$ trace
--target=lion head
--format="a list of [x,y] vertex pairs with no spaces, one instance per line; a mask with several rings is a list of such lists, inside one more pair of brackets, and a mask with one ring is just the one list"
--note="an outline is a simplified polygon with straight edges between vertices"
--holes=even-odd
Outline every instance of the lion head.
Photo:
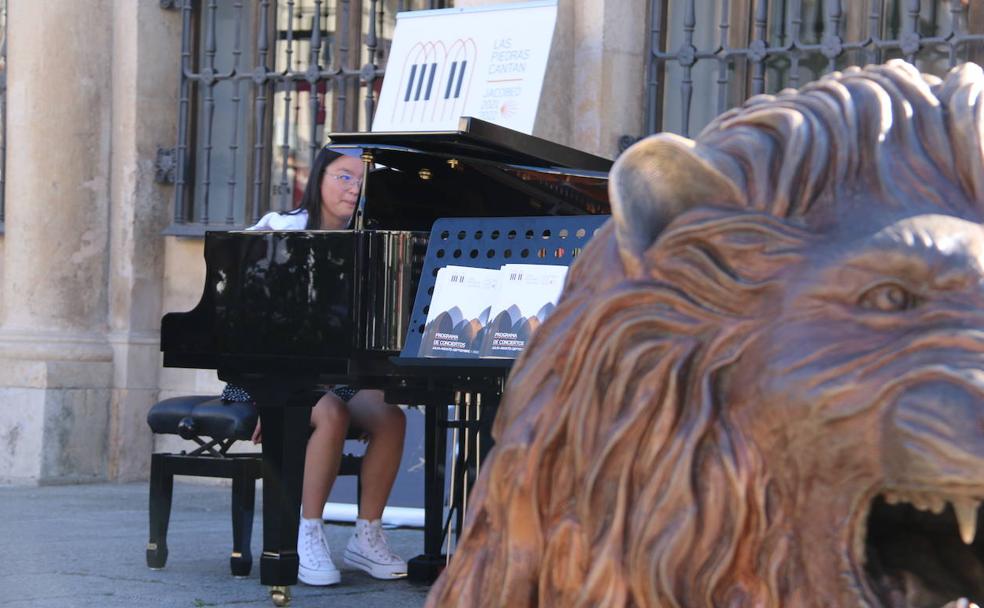
[[974,64],[955,68],[942,82],[898,61],[834,74],[795,91],[757,97],[718,118],[693,141],[665,134],[642,141],[620,157],[611,174],[613,217],[574,264],[557,310],[540,330],[512,372],[495,425],[496,445],[471,496],[467,525],[450,565],[432,590],[428,606],[879,606],[938,607],[959,598],[984,599],[984,540],[975,540],[978,505],[984,494],[984,73]]

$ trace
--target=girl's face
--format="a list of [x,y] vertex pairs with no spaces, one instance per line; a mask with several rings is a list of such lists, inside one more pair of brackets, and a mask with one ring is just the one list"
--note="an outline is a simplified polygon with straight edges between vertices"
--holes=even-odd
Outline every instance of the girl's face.
[[364,172],[364,165],[359,158],[348,156],[341,156],[333,161],[327,166],[320,185],[321,195],[321,229],[341,229],[346,227],[357,205]]

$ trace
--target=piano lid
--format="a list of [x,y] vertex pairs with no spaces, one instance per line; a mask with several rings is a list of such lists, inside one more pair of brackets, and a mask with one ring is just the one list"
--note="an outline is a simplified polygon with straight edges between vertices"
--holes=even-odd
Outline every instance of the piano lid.
[[334,133],[329,136],[329,145],[334,148],[360,148],[373,150],[375,162],[398,170],[415,171],[420,168],[420,155],[460,159],[469,159],[510,165],[559,170],[568,175],[584,172],[586,176],[597,177],[608,172],[612,164],[611,160],[471,117],[461,117],[457,131],[426,132],[374,132]]

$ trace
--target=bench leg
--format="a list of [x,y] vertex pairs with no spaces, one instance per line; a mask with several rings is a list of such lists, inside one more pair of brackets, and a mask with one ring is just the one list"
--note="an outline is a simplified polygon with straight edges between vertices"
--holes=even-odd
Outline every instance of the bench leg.
[[156,569],[163,568],[166,564],[168,553],[166,541],[173,493],[173,475],[167,470],[165,458],[166,454],[152,454],[149,502],[149,539],[146,552],[146,559],[148,567]]
[[251,571],[252,559],[250,544],[254,517],[255,493],[255,480],[256,476],[251,474],[249,463],[243,460],[239,465],[232,481],[232,510],[233,550],[230,560],[231,575],[239,577],[247,577]]

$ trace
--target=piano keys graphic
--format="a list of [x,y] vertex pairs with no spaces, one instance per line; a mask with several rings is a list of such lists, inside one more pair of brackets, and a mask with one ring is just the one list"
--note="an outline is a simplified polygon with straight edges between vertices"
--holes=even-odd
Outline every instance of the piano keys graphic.
[[400,75],[399,88],[401,96],[392,109],[391,121],[403,124],[424,124],[456,118],[462,115],[466,104],[476,63],[477,46],[473,38],[456,39],[448,45],[443,41],[420,42],[414,45],[408,54]]

